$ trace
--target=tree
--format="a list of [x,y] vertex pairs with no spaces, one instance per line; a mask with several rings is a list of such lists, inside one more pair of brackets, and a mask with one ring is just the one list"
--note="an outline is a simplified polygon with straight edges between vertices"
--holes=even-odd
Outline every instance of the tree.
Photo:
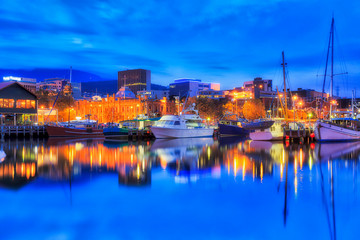
[[262,103],[260,99],[252,99],[246,101],[243,106],[243,114],[246,119],[251,120],[257,119],[265,117],[265,107],[263,103]]

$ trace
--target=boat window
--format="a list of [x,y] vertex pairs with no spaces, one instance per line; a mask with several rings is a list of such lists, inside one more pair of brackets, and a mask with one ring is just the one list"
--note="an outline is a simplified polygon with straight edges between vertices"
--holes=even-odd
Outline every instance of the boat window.
[[174,125],[180,125],[180,121],[176,121],[175,120]]

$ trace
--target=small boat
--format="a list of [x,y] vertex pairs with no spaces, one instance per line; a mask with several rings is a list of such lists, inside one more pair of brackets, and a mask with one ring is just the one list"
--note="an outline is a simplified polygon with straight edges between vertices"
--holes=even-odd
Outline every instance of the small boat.
[[[267,122],[259,126],[259,128],[255,129],[254,125],[251,127],[256,131],[250,132],[250,138],[251,140],[260,141],[273,141],[282,140],[284,135],[283,132],[283,124],[282,120],[272,120]],[[266,126],[270,126],[269,125],[271,126],[266,128]]]
[[103,128],[103,132],[104,136],[107,140],[126,140],[128,139],[129,127],[132,128],[126,121],[125,123],[121,124],[113,123],[109,123]]
[[124,140],[128,139],[128,134],[129,130],[130,129],[117,126],[108,126],[110,127],[106,127],[103,129],[103,133],[106,139],[115,140]]
[[[241,119],[237,119],[237,115],[236,114],[226,113],[223,118],[221,118],[218,124],[218,127],[220,136],[246,136],[248,135],[250,131],[246,129],[243,128],[243,125],[245,121]],[[236,120],[226,120],[230,118],[228,117],[233,117],[231,116],[236,116]]]
[[49,137],[62,137],[83,138],[95,138],[104,137],[103,130],[96,127],[92,124],[90,124],[83,127],[79,127],[68,125],[70,126],[49,126],[51,125],[46,126],[46,130],[48,134]]
[[316,123],[314,128],[315,138],[318,141],[353,141],[360,140],[360,123],[358,119],[350,118],[336,118],[329,120],[318,120]]
[[275,121],[267,119],[258,119],[254,121],[244,124],[243,123],[243,128],[249,130],[256,130],[267,129],[271,127],[274,123]]
[[[156,125],[151,126],[151,130],[155,137],[156,138],[180,138],[203,137],[212,137],[215,129],[207,127],[203,122],[205,121],[198,116],[198,111],[194,109],[195,105],[194,103],[179,116],[177,115],[166,115],[160,118],[161,119],[154,124]],[[195,114],[185,114],[190,111],[195,112]]]

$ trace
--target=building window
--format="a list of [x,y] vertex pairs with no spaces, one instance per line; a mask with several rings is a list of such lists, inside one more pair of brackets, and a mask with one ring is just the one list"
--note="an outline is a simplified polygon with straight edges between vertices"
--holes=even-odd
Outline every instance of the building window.
[[14,108],[14,106],[15,100],[13,99],[2,99],[1,104],[0,102],[1,106],[1,107],[6,108]]

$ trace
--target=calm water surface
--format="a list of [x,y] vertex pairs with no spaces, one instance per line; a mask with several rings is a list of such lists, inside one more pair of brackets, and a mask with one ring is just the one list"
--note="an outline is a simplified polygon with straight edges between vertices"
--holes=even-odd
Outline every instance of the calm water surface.
[[360,143],[344,143],[297,145],[286,146],[282,143],[260,142],[230,138],[216,140],[208,139],[159,140],[137,144],[97,141],[54,140],[42,141],[8,141],[1,143],[0,160],[0,221],[1,239],[282,239],[358,239],[360,234],[359,222],[360,218],[360,183],[358,174]]

